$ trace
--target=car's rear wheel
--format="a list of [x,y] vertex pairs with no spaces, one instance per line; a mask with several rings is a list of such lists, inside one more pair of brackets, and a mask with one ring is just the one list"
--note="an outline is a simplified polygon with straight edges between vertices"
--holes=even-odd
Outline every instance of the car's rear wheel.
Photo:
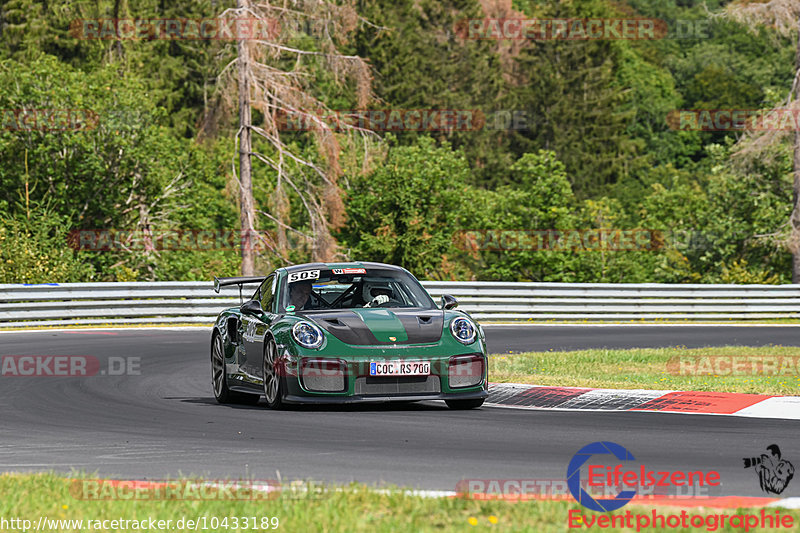
[[277,357],[277,347],[273,339],[269,338],[265,343],[263,362],[263,382],[264,394],[268,407],[272,409],[280,409],[283,405],[283,388],[281,376],[276,363]]
[[481,398],[477,399],[457,400],[444,400],[449,408],[457,410],[463,410],[474,409],[482,406],[485,400],[486,399]]
[[222,404],[227,404],[234,403],[239,404],[254,405],[258,403],[260,396],[256,394],[249,394],[232,391],[228,388],[224,357],[224,348],[222,339],[220,335],[215,334],[212,340],[211,349],[212,384],[216,400]]

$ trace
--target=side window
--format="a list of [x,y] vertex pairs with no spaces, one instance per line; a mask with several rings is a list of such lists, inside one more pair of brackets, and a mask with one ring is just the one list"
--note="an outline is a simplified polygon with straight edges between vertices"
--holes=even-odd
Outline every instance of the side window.
[[277,276],[271,275],[264,281],[259,289],[259,298],[263,309],[268,312],[272,312],[272,307],[276,278]]

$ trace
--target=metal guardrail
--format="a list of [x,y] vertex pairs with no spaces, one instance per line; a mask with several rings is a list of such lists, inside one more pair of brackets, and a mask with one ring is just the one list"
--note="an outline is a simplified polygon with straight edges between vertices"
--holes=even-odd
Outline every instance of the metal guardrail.
[[[445,292],[459,298],[459,307],[481,320],[513,321],[580,320],[606,321],[637,320],[752,320],[778,318],[800,318],[800,285],[710,285],[688,284],[599,284],[429,281],[422,284],[436,300]],[[47,326],[82,324],[188,323],[211,324],[221,309],[239,304],[239,293],[237,287],[225,287],[216,295],[210,282],[138,282],[47,284],[40,285],[0,284],[0,327]],[[245,298],[255,289],[244,289]]]

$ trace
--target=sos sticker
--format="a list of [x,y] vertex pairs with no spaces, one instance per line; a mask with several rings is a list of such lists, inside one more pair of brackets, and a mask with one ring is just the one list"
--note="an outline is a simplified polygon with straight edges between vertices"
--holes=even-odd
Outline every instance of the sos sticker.
[[316,280],[319,278],[320,270],[310,270],[306,271],[293,272],[289,274],[288,281],[290,283],[300,281],[307,281]]

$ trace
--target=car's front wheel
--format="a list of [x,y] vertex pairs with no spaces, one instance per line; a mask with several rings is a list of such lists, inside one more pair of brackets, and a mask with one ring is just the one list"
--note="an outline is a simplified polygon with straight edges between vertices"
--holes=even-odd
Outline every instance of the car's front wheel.
[[279,370],[279,365],[276,363],[277,359],[277,347],[273,339],[269,338],[265,344],[263,363],[263,382],[264,394],[268,407],[272,409],[280,409],[283,405],[283,389],[281,376]]
[[232,403],[250,405],[254,405],[258,403],[260,397],[256,394],[249,394],[232,391],[227,387],[227,378],[225,369],[224,350],[223,342],[220,335],[215,334],[212,340],[211,351],[212,385],[215,397],[218,402],[222,404],[228,404]]
[[481,398],[477,399],[457,400],[444,400],[449,408],[457,410],[463,410],[474,409],[482,406],[485,400],[486,399]]

